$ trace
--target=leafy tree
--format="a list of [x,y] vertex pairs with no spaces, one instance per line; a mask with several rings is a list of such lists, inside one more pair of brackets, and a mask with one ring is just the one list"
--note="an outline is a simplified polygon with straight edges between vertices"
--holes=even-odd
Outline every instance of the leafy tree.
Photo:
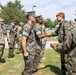
[[49,17],[47,20],[47,27],[53,28],[52,27],[53,22],[52,21]]
[[19,24],[19,22],[23,22],[26,23],[26,13],[24,9],[23,11],[23,5],[21,5],[21,1],[17,0],[13,1],[15,2],[9,1],[4,7],[1,3],[0,5],[1,9],[0,17],[4,19],[5,21],[5,23],[9,23],[10,20],[13,20],[17,23],[15,24]]
[[57,24],[58,26],[58,21],[56,20],[54,20],[53,25],[54,28]]

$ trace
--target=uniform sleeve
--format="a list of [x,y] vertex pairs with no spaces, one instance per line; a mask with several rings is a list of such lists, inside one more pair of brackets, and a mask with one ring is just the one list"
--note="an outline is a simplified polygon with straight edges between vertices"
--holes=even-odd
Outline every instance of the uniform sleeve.
[[62,51],[67,52],[69,50],[70,50],[72,42],[72,36],[70,32],[69,31],[66,42],[63,42],[63,43],[56,46],[55,49],[57,51],[59,51],[64,52]]
[[27,36],[28,37],[30,33],[31,27],[28,26],[30,25],[25,25],[23,29],[22,35]]
[[69,33],[70,25],[68,22],[65,22],[64,25],[64,31],[66,35]]
[[36,35],[42,34],[42,30],[41,26],[38,26],[37,24],[35,31],[36,31]]
[[58,28],[56,31],[51,33],[52,38],[53,36],[57,36],[58,34]]
[[10,33],[11,32],[16,33],[16,30],[11,26],[9,26],[8,30],[6,31]]

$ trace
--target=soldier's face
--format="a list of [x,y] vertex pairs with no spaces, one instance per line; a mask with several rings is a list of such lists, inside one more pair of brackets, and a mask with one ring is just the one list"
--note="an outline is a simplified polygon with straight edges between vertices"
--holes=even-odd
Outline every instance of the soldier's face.
[[57,21],[60,22],[61,22],[62,18],[63,17],[57,16]]
[[31,16],[30,15],[30,20],[33,22],[35,22],[35,17]]
[[4,21],[0,21],[0,24],[3,25],[4,23]]
[[13,23],[10,24],[13,26],[15,26],[15,24]]
[[43,20],[41,19],[40,19],[37,21],[41,24],[43,24]]

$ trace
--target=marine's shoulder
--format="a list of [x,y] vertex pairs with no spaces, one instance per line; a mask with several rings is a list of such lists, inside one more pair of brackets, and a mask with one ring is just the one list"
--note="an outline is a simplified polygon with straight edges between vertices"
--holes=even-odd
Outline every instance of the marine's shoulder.
[[23,28],[24,29],[28,28],[29,30],[31,27],[29,23],[26,23]]

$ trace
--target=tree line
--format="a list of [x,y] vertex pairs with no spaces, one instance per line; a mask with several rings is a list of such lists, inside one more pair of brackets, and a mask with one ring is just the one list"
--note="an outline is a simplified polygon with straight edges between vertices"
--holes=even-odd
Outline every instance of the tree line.
[[[23,9],[24,5],[22,5],[20,0],[15,0],[14,2],[10,1],[6,3],[8,4],[4,5],[0,4],[0,9],[1,7],[0,12],[0,18],[3,18],[6,24],[8,24],[10,20],[13,20],[17,23],[15,24],[19,24],[19,22],[24,22],[25,24],[27,20],[26,17],[26,11],[27,10]],[[53,28],[54,27],[59,23],[55,20],[53,22],[49,17],[47,20],[47,27]]]

